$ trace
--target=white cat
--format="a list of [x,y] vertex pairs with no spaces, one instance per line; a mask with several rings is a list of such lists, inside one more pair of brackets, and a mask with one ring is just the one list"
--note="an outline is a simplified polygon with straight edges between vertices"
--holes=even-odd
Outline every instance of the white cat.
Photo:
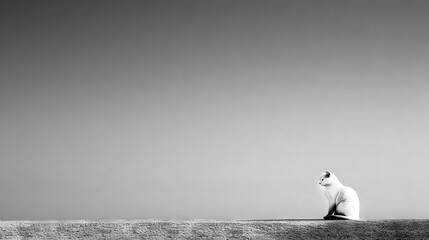
[[325,195],[329,202],[329,207],[328,214],[323,219],[342,219],[359,220],[359,199],[357,193],[351,188],[343,185],[333,173],[327,171],[322,174],[319,180],[319,184],[325,187]]

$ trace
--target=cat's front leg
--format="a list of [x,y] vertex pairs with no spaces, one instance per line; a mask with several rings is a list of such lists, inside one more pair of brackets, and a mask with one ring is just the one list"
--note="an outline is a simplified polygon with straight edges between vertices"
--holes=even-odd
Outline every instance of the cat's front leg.
[[333,215],[334,214],[336,209],[336,205],[333,203],[334,204],[330,204],[329,207],[328,212],[326,216]]
[[326,220],[329,219],[330,219],[330,215],[331,217],[335,212],[336,209],[335,204],[331,204],[333,205],[329,205],[329,206],[328,214],[322,218]]

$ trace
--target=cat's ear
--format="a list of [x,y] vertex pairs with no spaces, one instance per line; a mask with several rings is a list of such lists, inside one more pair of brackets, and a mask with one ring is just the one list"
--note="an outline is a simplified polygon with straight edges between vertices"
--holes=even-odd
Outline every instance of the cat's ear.
[[330,177],[330,174],[332,174],[328,171],[326,171],[325,175],[326,177]]

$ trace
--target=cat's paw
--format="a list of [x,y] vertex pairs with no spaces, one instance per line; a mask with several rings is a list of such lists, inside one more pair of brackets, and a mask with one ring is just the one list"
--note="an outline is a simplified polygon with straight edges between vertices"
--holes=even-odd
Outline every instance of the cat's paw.
[[346,217],[348,216],[338,215],[326,215],[325,217],[324,215],[324,220],[351,220],[354,218]]

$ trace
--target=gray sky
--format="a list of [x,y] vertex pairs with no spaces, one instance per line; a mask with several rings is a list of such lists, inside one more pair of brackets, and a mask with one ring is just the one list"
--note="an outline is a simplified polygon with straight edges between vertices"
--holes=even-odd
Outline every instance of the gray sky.
[[319,218],[326,214],[328,205],[321,188],[317,184],[320,171],[331,170],[346,185],[352,186],[360,196],[362,218],[427,218],[429,214],[429,80],[429,3],[424,1],[226,1],[0,1],[0,219],[132,219],[137,218],[182,219]]

